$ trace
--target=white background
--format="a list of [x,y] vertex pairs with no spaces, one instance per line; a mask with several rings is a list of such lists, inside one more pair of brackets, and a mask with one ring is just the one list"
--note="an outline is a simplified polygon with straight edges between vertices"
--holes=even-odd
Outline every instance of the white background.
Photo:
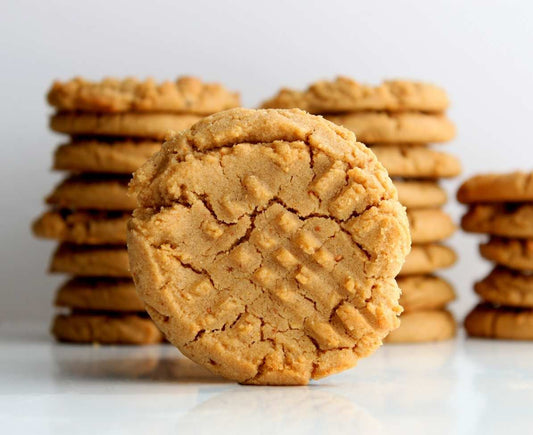
[[[184,73],[197,75],[208,81],[219,81],[242,93],[244,105],[252,107],[273,94],[280,86],[303,87],[313,80],[344,74],[371,83],[396,77],[426,80],[446,87],[454,104],[449,114],[458,125],[457,140],[441,147],[460,156],[464,166],[463,178],[477,171],[522,169],[531,170],[533,109],[533,60],[531,55],[533,2],[517,1],[364,1],[200,1],[3,1],[0,16],[0,54],[2,146],[1,171],[0,320],[46,320],[52,315],[51,300],[59,278],[44,275],[54,243],[34,240],[29,233],[30,221],[43,210],[42,199],[60,177],[49,171],[52,150],[63,139],[47,130],[47,118],[51,111],[45,104],[44,95],[54,78],[66,79],[79,74],[95,80],[107,75],[134,75],[169,79]],[[445,274],[455,283],[460,299],[453,307],[460,316],[475,302],[470,285],[489,269],[477,256],[476,237],[459,234],[451,241],[462,257],[459,264]],[[457,218],[462,208],[453,204],[449,208]],[[452,196],[457,182],[447,183]]]

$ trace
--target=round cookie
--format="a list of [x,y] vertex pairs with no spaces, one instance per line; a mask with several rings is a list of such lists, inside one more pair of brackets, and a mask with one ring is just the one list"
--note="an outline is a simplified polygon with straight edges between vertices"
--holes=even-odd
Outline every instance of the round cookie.
[[376,155],[378,159],[385,167],[391,177],[427,178],[431,179],[451,177],[455,177],[461,173],[461,165],[459,160],[453,155],[427,148],[421,147],[407,147],[389,146],[381,145],[370,148]]
[[400,276],[426,274],[433,273],[434,271],[452,266],[457,261],[457,256],[453,250],[446,246],[434,243],[434,244],[413,245],[409,254],[406,258],[405,262],[399,274]]
[[138,345],[159,343],[163,341],[163,336],[150,319],[142,317],[138,315],[117,315],[92,313],[88,314],[75,313],[66,315],[57,315],[54,320],[52,327],[52,333],[58,341],[80,343],[123,344],[133,344]]
[[533,309],[501,307],[496,308],[489,304],[478,304],[468,315],[465,320],[465,328],[470,336],[484,338],[508,339],[513,340],[533,340]]
[[533,239],[510,239],[498,237],[491,237],[487,243],[480,244],[480,252],[482,256],[488,260],[512,269],[527,271],[533,271]]
[[395,113],[383,112],[354,112],[340,115],[327,115],[325,118],[354,132],[358,140],[366,144],[370,144],[378,142],[417,142],[421,143],[446,142],[454,138],[455,134],[455,126],[444,114],[433,114],[402,112]]
[[372,110],[403,111],[408,110],[430,112],[442,112],[449,106],[449,100],[444,90],[436,86],[421,82],[397,80],[386,81],[376,86],[363,85],[347,77],[340,76],[333,81],[319,81],[311,85],[304,91],[293,90],[284,88],[273,98],[263,103],[262,108],[299,108],[314,114]]
[[394,183],[398,191],[398,197],[400,202],[406,207],[410,209],[423,208],[431,208],[443,206],[447,201],[447,195],[445,190],[435,182],[427,181],[412,181],[396,180],[395,178]]
[[464,182],[460,187],[457,194],[457,199],[461,202],[466,204],[480,202],[522,202],[533,201],[533,173],[514,172],[506,174],[485,174],[472,177]]
[[75,245],[64,243],[57,248],[52,257],[50,268],[50,272],[55,273],[64,273],[78,276],[89,277],[93,276],[104,277],[130,277],[128,255],[126,248],[119,246],[95,246]]
[[451,216],[442,210],[438,209],[409,209],[407,215],[409,220],[412,243],[416,243],[421,244],[441,241],[452,236],[456,229]]
[[56,132],[68,134],[74,136],[100,136],[146,138],[147,139],[164,140],[169,131],[180,131],[186,129],[202,118],[197,115],[162,113],[122,113],[114,114],[61,112],[52,116],[50,120],[50,128]]
[[533,308],[533,275],[525,274],[500,267],[496,267],[488,276],[474,285],[475,292],[485,301],[498,305]]
[[398,277],[397,281],[402,293],[400,300],[400,304],[404,309],[404,313],[414,311],[443,309],[449,302],[454,300],[456,296],[453,287],[445,280],[439,277],[430,275],[415,275],[411,276]]
[[452,314],[446,310],[426,310],[424,311],[418,311],[403,313],[400,318],[401,323],[399,328],[391,332],[385,339],[385,343],[408,343],[431,342],[447,340],[453,338],[456,334],[456,323]]
[[128,195],[128,183],[131,177],[121,177],[91,176],[86,175],[82,176],[72,176],[62,181],[52,192],[46,199],[46,203],[54,206],[58,208],[77,209],[111,210],[117,211],[122,210],[127,211],[135,209],[136,199]]
[[473,204],[462,218],[461,223],[462,228],[466,231],[476,233],[484,233],[492,235],[514,238],[533,238],[533,204],[501,204]]
[[58,211],[52,210],[44,213],[34,222],[32,228],[34,234],[38,237],[79,244],[99,245],[100,244],[125,244],[127,223],[130,215],[126,213],[118,212],[72,211],[64,210]]
[[130,174],[140,167],[148,158],[160,149],[160,142],[155,141],[138,141],[128,140],[106,141],[101,139],[95,140],[87,139],[85,140],[75,140],[70,143],[61,145],[56,150],[54,156],[53,169],[73,172]]
[[78,310],[114,311],[125,312],[144,312],[144,305],[138,296],[133,281],[129,279],[89,278],[73,278],[62,285],[57,292],[55,300],[55,305],[59,307],[66,307]]
[[78,111],[104,113],[137,112],[171,112],[204,115],[239,106],[240,102],[239,94],[229,91],[221,85],[216,83],[204,83],[197,78],[184,76],[179,78],[174,82],[166,81],[159,84],[152,79],[142,81],[132,78],[121,80],[110,78],[95,82],[78,77],[65,82],[55,81],[49,91],[47,97],[49,104],[61,111]]
[[394,279],[409,249],[408,223],[404,209],[396,199],[396,191],[384,168],[369,149],[356,141],[352,133],[323,119],[298,110],[257,110],[235,109],[210,116],[164,144],[161,150],[136,172],[131,187],[140,202],[129,225],[128,243],[132,273],[139,293],[152,317],[168,339],[187,356],[214,372],[242,383],[253,384],[306,384],[310,378],[320,378],[353,366],[360,358],[374,352],[388,332],[397,326],[399,289]]

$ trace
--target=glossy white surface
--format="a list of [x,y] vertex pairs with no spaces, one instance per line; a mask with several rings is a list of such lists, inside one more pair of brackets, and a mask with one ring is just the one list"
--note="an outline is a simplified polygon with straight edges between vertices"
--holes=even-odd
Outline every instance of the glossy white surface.
[[533,375],[533,344],[460,339],[440,344],[386,346],[351,370],[313,383],[306,387],[251,387],[237,385],[212,375],[182,357],[169,345],[142,347],[107,347],[62,345],[54,343],[47,335],[45,325],[26,326],[3,324],[0,328],[0,420],[2,433],[104,434],[109,433],[160,433],[303,434],[321,433],[344,434],[384,434],[397,433],[448,434],[532,433]]

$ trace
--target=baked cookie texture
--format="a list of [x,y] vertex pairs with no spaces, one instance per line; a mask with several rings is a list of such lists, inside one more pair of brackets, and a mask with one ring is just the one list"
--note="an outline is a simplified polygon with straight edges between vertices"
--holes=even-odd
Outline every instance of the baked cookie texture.
[[529,173],[518,171],[506,174],[483,174],[474,176],[465,181],[460,187],[457,193],[458,200],[464,204],[490,202],[528,202],[533,201],[533,175]]
[[77,139],[69,143],[58,146],[54,154],[53,169],[56,170],[67,171],[75,173],[94,173],[125,174],[129,175],[137,169],[152,155],[160,149],[160,141],[118,140]]
[[400,298],[400,302],[405,312],[442,309],[449,303],[456,299],[456,295],[452,285],[442,278],[432,275],[416,275],[410,276],[399,277],[397,281],[402,293]]
[[57,110],[50,118],[51,130],[70,135],[70,140],[57,147],[53,159],[53,170],[66,172],[65,177],[45,199],[49,207],[31,226],[36,237],[58,240],[59,245],[52,257],[50,271],[71,275],[70,279],[57,290],[56,305],[71,312],[56,319],[52,332],[58,340],[79,343],[97,342],[107,344],[148,344],[162,341],[162,336],[146,314],[143,303],[137,295],[131,276],[126,248],[127,221],[136,203],[135,198],[129,196],[127,186],[133,173],[152,155],[160,149],[161,143],[169,132],[186,129],[206,115],[240,105],[239,95],[218,84],[204,82],[194,77],[182,77],[173,82],[169,81],[158,83],[151,79],[143,81],[131,78],[122,80],[110,79],[94,82],[80,78],[54,83],[48,94],[48,102]]
[[284,88],[275,96],[262,104],[263,108],[299,108],[308,112],[316,114],[361,111],[407,111],[442,112],[448,108],[449,102],[446,92],[441,88],[427,83],[399,80],[386,81],[379,85],[373,86],[364,85],[347,77],[341,76],[332,81],[323,80],[312,84],[306,90],[301,91]]
[[533,178],[531,173],[518,171],[505,174],[483,174],[474,176],[464,182],[458,190],[457,196],[460,201],[468,205],[468,209],[461,221],[461,226],[465,231],[489,234],[490,238],[487,242],[480,244],[480,254],[497,265],[489,275],[475,284],[474,289],[481,299],[481,303],[471,311],[465,320],[465,329],[473,337],[525,340],[533,340],[533,318],[532,314],[533,302],[533,258],[531,240],[533,236]]
[[[449,105],[449,100],[444,90],[431,84],[402,80],[387,81],[377,86],[366,86],[346,77],[340,77],[332,81],[318,81],[302,91],[283,89],[274,97],[263,103],[263,107],[291,108],[297,107],[322,116],[353,131],[360,141],[370,146],[372,150],[391,176],[397,189],[400,202],[407,207],[412,239],[414,245],[400,274],[407,277],[411,289],[416,285],[420,286],[418,296],[422,302],[409,309],[421,312],[427,307],[432,310],[438,298],[450,293],[443,290],[446,286],[436,284],[437,276],[432,280],[425,275],[451,265],[457,260],[453,250],[436,243],[446,240],[455,232],[456,228],[449,215],[440,209],[447,201],[446,191],[439,185],[439,179],[456,177],[461,171],[461,164],[457,158],[447,153],[431,149],[428,144],[447,142],[455,136],[455,126],[445,113]],[[414,338],[409,325],[417,325],[423,328],[425,322],[429,332],[433,323],[449,325],[450,314],[442,310],[448,301],[445,297],[445,302],[429,313],[419,314],[409,317],[405,326],[401,326],[389,341],[400,342],[432,341],[437,338],[430,334]],[[448,327],[441,338],[454,336],[455,328]]]
[[168,339],[190,358],[214,372],[242,383],[253,384],[303,384],[353,366],[358,359],[372,353],[390,331],[398,326],[399,292],[395,279],[411,246],[405,209],[398,203],[396,191],[384,168],[364,145],[358,143],[352,133],[325,120],[297,110],[256,110],[234,109],[208,117],[164,144],[161,150],[135,173],[131,188],[139,203],[129,224],[128,245],[133,279],[149,313]]
[[175,82],[167,81],[159,83],[152,79],[141,81],[135,78],[120,79],[108,78],[98,82],[90,81],[80,77],[64,82],[58,81],[54,82],[47,95],[48,103],[59,111],[77,111],[103,113],[145,112],[166,112],[205,115],[232,108],[240,105],[240,98],[238,93],[228,91],[224,86],[216,83],[204,83],[196,77],[185,76],[178,78]]
[[386,339],[386,343],[405,343],[432,342],[448,340],[454,337],[456,333],[456,323],[452,314],[446,310],[422,310],[403,313],[401,318],[402,326],[396,330],[391,332]]

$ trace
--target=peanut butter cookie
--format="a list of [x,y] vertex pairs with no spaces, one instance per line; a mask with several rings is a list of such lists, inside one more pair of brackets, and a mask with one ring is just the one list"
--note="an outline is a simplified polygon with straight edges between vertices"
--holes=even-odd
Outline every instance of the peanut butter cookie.
[[75,310],[79,310],[127,312],[144,312],[144,305],[137,295],[133,281],[129,279],[99,278],[72,278],[61,286],[56,294],[55,305],[59,307],[67,307]]
[[137,112],[168,112],[204,115],[239,106],[240,100],[238,93],[231,92],[221,85],[216,83],[204,83],[196,77],[179,77],[175,82],[167,81],[158,84],[152,79],[142,81],[132,78],[121,80],[110,78],[95,82],[78,77],[65,82],[55,81],[48,93],[48,103],[61,111],[76,111],[106,113]]
[[484,303],[477,306],[469,313],[465,320],[465,327],[469,335],[476,337],[517,340],[533,340],[533,309],[525,308],[494,307],[490,304]]
[[439,277],[430,275],[415,275],[411,276],[398,277],[397,281],[402,293],[400,298],[400,302],[405,312],[442,309],[445,305],[454,300],[456,296],[452,286],[445,280]]
[[525,274],[500,267],[496,267],[488,276],[481,281],[477,282],[474,287],[476,293],[480,295],[483,300],[496,305],[533,308],[533,275]]
[[437,243],[430,244],[413,245],[411,251],[407,257],[403,266],[400,272],[400,276],[411,275],[415,275],[433,273],[434,271],[452,266],[457,261],[457,255],[451,248]]
[[137,169],[153,154],[159,150],[161,143],[156,141],[141,141],[125,140],[105,141],[101,139],[95,140],[87,139],[85,140],[75,140],[70,143],[59,146],[55,151],[54,158],[53,169],[73,172],[131,174]]
[[386,337],[385,342],[390,343],[406,343],[429,342],[448,340],[454,337],[456,333],[456,324],[453,316],[448,310],[425,310],[421,311],[407,312],[401,315],[401,326]]
[[395,278],[409,250],[410,241],[406,213],[397,200],[396,190],[383,167],[368,148],[356,141],[352,132],[299,110],[257,110],[235,109],[210,116],[164,144],[161,151],[135,173],[132,190],[140,202],[129,225],[128,242],[132,272],[138,291],[149,313],[168,339],[190,358],[214,372],[242,383],[253,384],[306,384],[310,378],[320,378],[353,366],[359,359],[372,353],[388,333],[398,325],[399,291]]
[[458,190],[457,197],[459,201],[466,204],[480,202],[522,202],[533,201],[533,174],[529,172],[514,172],[506,174],[483,174],[472,177],[464,182]]
[[436,86],[426,83],[412,81],[394,80],[386,81],[376,86],[363,85],[347,77],[340,76],[333,81],[319,81],[313,84],[303,91],[293,90],[284,88],[273,98],[263,103],[263,108],[299,108],[315,114],[373,110],[384,111],[406,111],[441,112],[447,109],[449,102],[448,98],[444,90]]
[[483,257],[489,260],[512,269],[527,271],[533,271],[533,239],[510,239],[498,237],[491,237],[489,241],[480,245],[480,252]]
[[476,233],[484,233],[492,235],[513,238],[533,238],[533,204],[529,203],[498,203],[496,204],[473,204],[462,218],[461,223],[462,228],[466,231]]

